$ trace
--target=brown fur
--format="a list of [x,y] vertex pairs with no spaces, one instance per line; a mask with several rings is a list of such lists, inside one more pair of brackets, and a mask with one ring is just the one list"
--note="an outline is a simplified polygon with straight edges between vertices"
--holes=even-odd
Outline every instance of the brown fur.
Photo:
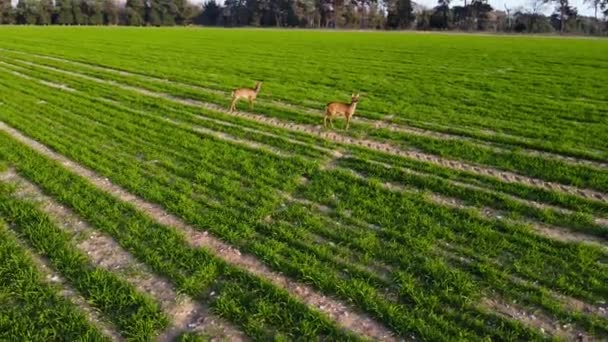
[[236,105],[237,101],[241,99],[245,99],[249,102],[251,110],[253,110],[255,100],[260,91],[263,82],[257,82],[255,88],[239,88],[234,90],[231,94],[232,100],[230,107],[230,112],[236,111]]
[[347,122],[346,129],[350,128],[349,127],[350,121],[353,116],[354,115],[359,98],[359,94],[352,94],[351,99],[351,103],[349,104],[338,102],[332,102],[327,104],[326,109],[324,120],[324,126],[327,127],[327,120],[329,119],[330,124],[333,129],[333,116],[345,116]]

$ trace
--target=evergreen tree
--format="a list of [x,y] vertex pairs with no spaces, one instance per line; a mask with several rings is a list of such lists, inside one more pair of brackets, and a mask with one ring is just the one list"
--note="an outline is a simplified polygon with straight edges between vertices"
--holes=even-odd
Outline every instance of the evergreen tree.
[[88,25],[104,25],[103,9],[103,5],[101,0],[89,0],[83,2],[86,6],[86,15],[88,19],[87,22]]
[[11,0],[0,0],[0,24],[13,24],[14,22],[13,9],[12,10]]
[[0,24],[13,24],[15,21],[13,7],[11,4],[11,0],[0,0]]
[[56,0],[57,23],[63,25],[74,25],[74,17],[72,9],[72,0]]
[[222,14],[222,8],[215,0],[211,0],[204,3],[202,12],[197,21],[199,24],[211,26],[214,25],[218,25],[220,18]]
[[414,20],[412,3],[411,0],[394,0],[389,3],[389,8],[387,16],[387,27],[398,29],[408,28]]
[[41,25],[50,25],[52,22],[52,16],[54,11],[54,7],[53,0],[38,0],[37,5],[38,10],[37,11],[37,17],[36,24]]
[[15,14],[16,12],[16,23],[22,25],[33,25],[37,23],[38,17],[38,3],[34,0],[19,0],[17,4]]
[[103,0],[103,24],[108,25],[117,25],[119,17],[118,12],[118,6],[116,2],[116,0]]
[[125,6],[127,17],[127,24],[133,26],[140,26],[144,25],[144,0],[127,0]]
[[73,23],[79,25],[85,25],[87,21],[86,17],[82,10],[83,2],[79,0],[71,0],[71,6],[73,19]]

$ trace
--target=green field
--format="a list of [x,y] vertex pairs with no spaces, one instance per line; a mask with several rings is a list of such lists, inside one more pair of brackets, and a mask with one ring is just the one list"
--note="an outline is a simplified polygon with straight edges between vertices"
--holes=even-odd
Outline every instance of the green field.
[[[608,340],[608,40],[404,33],[259,30],[26,27],[1,27],[0,54],[0,340],[51,340],[73,336],[94,340],[208,340],[486,340]],[[353,91],[362,95],[349,131],[343,119],[334,120],[335,130],[322,128],[325,103],[348,100]],[[229,113],[230,93],[235,87],[251,87],[259,80],[264,82],[254,110],[239,102],[239,112]]]

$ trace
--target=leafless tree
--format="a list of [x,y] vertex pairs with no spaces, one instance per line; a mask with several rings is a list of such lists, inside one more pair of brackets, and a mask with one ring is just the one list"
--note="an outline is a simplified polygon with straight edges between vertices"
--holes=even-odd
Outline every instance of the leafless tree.
[[594,16],[597,21],[598,18],[598,9],[601,5],[602,1],[600,0],[583,0],[584,3],[588,4],[589,7],[594,9]]

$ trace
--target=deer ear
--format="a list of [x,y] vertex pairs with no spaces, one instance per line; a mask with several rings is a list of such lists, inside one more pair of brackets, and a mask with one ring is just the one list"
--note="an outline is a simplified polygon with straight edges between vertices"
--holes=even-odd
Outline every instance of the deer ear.
[[351,93],[351,97],[355,97],[355,94],[353,93]]

